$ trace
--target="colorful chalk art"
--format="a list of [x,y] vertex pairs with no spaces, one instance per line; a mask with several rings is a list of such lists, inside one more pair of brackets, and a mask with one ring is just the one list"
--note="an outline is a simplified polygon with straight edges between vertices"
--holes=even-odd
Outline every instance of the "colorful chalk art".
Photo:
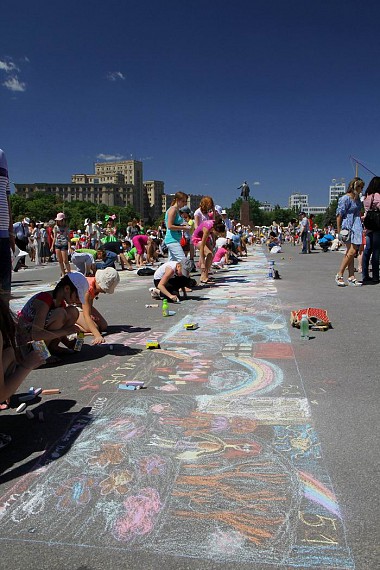
[[[351,569],[354,565],[345,538],[344,521],[328,475],[323,465],[321,449],[293,352],[288,329],[274,283],[266,278],[266,258],[260,251],[255,253],[235,271],[225,273],[222,283],[207,291],[208,301],[190,304],[195,309],[159,338],[161,350],[141,353],[125,361],[112,356],[109,366],[96,369],[93,379],[89,373],[79,386],[91,392],[90,413],[78,415],[65,436],[0,502],[1,529],[4,538],[48,542],[54,535],[54,543],[152,552],[159,554],[212,560],[237,569],[239,563],[250,563],[253,567]],[[137,392],[118,391],[118,383],[125,378],[144,380],[148,388]],[[195,331],[184,330],[185,322],[197,322],[201,326]],[[131,343],[130,335],[118,333],[117,342]],[[39,528],[36,536],[27,532],[31,526]],[[143,335],[134,340],[142,345]]]

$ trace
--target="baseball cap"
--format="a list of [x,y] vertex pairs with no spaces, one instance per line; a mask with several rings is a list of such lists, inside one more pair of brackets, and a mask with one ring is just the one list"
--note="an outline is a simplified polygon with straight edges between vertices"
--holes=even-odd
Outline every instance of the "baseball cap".
[[180,262],[182,268],[182,272],[183,276],[188,277],[193,265],[193,263],[191,259],[189,258],[182,258]]
[[26,217],[23,219],[23,221],[24,223],[29,224],[30,224],[30,218]]
[[215,205],[215,209],[218,213],[220,215],[222,214],[222,210],[223,211],[221,206],[217,205]]
[[225,209],[223,209],[221,213],[223,215],[227,215],[227,213]]
[[190,215],[192,214],[192,212],[189,206],[186,205],[179,209],[180,212],[182,213],[186,213]]
[[76,271],[72,271],[66,274],[74,286],[76,287],[78,295],[79,300],[83,305],[85,302],[85,295],[89,288],[88,282],[86,278],[82,273]]
[[65,219],[65,214],[63,212],[59,212],[61,213],[58,213],[55,219],[55,221],[60,221],[64,219]]
[[119,274],[115,269],[111,267],[107,267],[107,268],[97,271],[95,275],[95,279],[97,284],[102,290],[104,292],[110,294],[114,293],[116,287],[120,280]]

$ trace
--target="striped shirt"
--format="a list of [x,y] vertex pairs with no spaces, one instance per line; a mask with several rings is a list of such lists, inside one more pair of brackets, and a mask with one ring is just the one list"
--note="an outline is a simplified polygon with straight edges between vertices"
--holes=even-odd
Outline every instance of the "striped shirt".
[[9,215],[8,198],[10,194],[10,185],[8,175],[8,170],[7,161],[4,153],[0,148],[0,238],[5,238],[9,237],[9,221],[10,223]]

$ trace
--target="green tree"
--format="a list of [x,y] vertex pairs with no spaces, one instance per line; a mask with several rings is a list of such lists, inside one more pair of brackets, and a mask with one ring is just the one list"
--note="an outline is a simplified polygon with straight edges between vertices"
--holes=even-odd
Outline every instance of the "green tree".
[[335,228],[336,224],[336,211],[338,203],[338,199],[334,200],[334,202],[333,200],[327,208],[325,214],[324,214],[322,223],[323,227],[330,225],[334,226]]
[[[264,212],[260,208],[260,202],[253,198],[249,198],[250,219],[254,225],[262,225],[264,217]],[[236,201],[232,203],[230,207],[226,209],[229,218],[231,219],[240,220],[240,211],[243,199],[240,196]]]

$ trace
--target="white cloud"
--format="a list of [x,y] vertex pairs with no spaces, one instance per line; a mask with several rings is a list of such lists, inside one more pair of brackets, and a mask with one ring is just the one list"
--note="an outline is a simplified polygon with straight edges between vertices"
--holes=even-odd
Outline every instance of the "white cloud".
[[121,160],[125,157],[124,156],[119,154],[113,155],[101,153],[99,154],[98,154],[96,158],[101,160],[110,161],[117,160]]
[[259,185],[262,184],[258,181],[256,181],[252,184],[255,185]]
[[12,76],[14,77],[8,77],[10,78],[5,81],[1,84],[11,91],[16,92],[24,92],[26,89],[26,85],[25,83],[20,81],[17,76]]
[[12,60],[7,60],[9,61],[4,60],[0,60],[0,70],[2,70],[6,72],[6,73],[10,73],[14,71],[19,71],[19,70]]
[[107,76],[107,77],[110,81],[125,80],[125,76],[119,71],[115,72],[109,72]]

